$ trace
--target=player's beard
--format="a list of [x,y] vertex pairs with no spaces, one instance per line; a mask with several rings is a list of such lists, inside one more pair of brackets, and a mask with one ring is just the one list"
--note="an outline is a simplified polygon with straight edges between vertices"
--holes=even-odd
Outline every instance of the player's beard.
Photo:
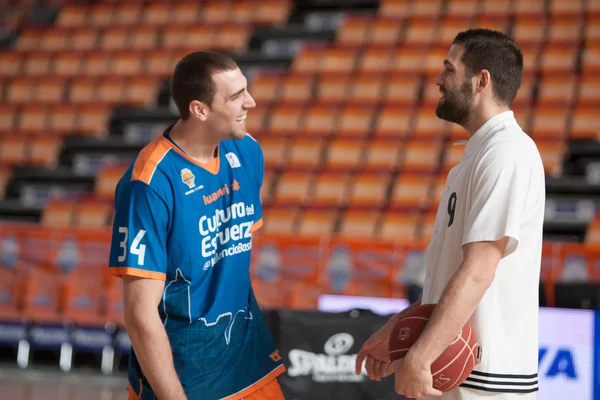
[[435,112],[438,117],[444,120],[464,126],[471,116],[473,103],[472,86],[471,80],[467,79],[460,87],[458,90],[451,90],[445,89],[445,100],[438,102]]

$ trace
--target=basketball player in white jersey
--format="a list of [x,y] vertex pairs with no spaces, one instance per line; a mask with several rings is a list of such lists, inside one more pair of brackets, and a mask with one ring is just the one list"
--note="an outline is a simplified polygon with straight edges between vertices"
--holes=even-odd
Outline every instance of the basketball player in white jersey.
[[[538,290],[541,262],[542,236],[545,202],[545,179],[543,165],[535,143],[519,126],[510,108],[522,82],[523,56],[515,41],[501,33],[481,28],[458,33],[444,62],[444,69],[435,81],[442,95],[436,108],[437,117],[461,125],[470,135],[461,162],[450,171],[436,217],[432,235],[426,254],[426,276],[421,304],[437,303],[426,328],[404,358],[390,364],[387,352],[387,342],[392,328],[403,312],[393,317],[363,345],[356,362],[357,374],[366,360],[365,367],[371,379],[379,380],[387,374],[395,374],[395,390],[409,398],[456,400],[486,399],[495,400],[532,400],[538,389]],[[466,322],[472,323],[482,349],[480,362],[466,381],[457,388],[443,394],[434,388],[430,366],[449,344]]]

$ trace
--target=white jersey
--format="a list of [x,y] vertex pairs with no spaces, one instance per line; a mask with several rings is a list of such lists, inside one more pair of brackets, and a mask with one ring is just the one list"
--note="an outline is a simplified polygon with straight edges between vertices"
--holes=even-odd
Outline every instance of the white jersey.
[[[443,292],[462,262],[462,245],[479,241],[495,241],[508,236],[509,241],[504,255],[498,266],[494,280],[470,319],[482,348],[481,362],[461,386],[478,392],[486,398],[494,393],[504,393],[502,398],[507,398],[506,393],[533,394],[514,398],[534,398],[533,393],[538,390],[538,332],[539,284],[545,199],[545,175],[540,155],[534,142],[519,126],[511,110],[495,116],[486,122],[468,141],[461,162],[449,172],[444,192],[439,205],[431,239],[426,255],[426,274],[422,303],[438,303]],[[454,399],[457,394],[444,396]],[[458,388],[457,392],[468,390]]]

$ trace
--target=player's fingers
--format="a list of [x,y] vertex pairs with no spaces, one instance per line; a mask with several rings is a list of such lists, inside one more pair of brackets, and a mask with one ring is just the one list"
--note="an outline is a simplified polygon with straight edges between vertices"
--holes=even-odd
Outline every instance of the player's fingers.
[[373,379],[377,381],[380,381],[380,373],[379,373],[381,365],[381,361],[377,360],[374,360],[373,365]]
[[375,360],[371,357],[367,357],[365,367],[366,365],[366,368],[369,378],[373,380],[375,379],[374,368],[374,364]]
[[442,396],[443,392],[432,387],[431,387],[427,389],[427,393],[425,394],[432,396]]
[[355,368],[355,373],[356,375],[360,375],[362,371],[362,365],[364,360],[366,356],[366,352],[362,349],[361,349],[358,354],[356,359]]
[[380,379],[386,376],[386,370],[389,364],[390,363],[385,362],[381,362],[379,368],[378,372]]
[[387,365],[385,372],[385,375],[388,375],[393,373],[395,368],[397,364],[401,360],[397,360]]

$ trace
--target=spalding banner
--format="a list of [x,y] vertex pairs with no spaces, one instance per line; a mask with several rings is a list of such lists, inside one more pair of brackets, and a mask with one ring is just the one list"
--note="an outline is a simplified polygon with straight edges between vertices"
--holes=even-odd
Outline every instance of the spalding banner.
[[343,399],[347,400],[360,399],[387,400],[404,398],[395,393],[393,378],[388,376],[380,382],[371,381],[363,368],[361,375],[355,375],[355,363],[358,351],[369,336],[383,325],[387,318],[364,311],[355,310],[347,313],[331,313],[287,311],[279,311],[278,341],[282,357],[288,370],[279,380],[287,400]]

